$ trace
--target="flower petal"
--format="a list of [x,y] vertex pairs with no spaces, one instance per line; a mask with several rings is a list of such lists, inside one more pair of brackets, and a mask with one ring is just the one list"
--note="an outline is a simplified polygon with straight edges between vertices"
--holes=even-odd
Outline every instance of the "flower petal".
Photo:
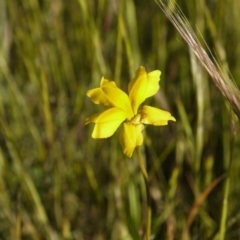
[[150,97],[156,94],[160,87],[159,84],[160,79],[161,71],[157,70],[153,70],[155,71],[149,72],[147,75],[148,81],[148,85],[145,95],[146,93],[146,98]]
[[96,104],[101,104],[105,106],[106,107],[112,107],[114,106],[109,100],[106,95],[102,90],[102,87],[108,87],[117,88],[117,87],[114,81],[109,81],[103,77],[102,78],[100,83],[100,87],[92,89],[87,92],[87,96]]
[[153,71],[147,74],[145,68],[141,66],[136,72],[136,73],[135,77],[131,80],[128,86],[129,97],[131,102],[132,108],[135,115],[140,105],[140,104],[144,102],[146,98],[155,95],[159,88],[160,74],[162,73],[158,70]]
[[106,138],[112,136],[122,122],[126,119],[127,115],[125,111],[119,108],[115,107],[106,110],[102,112],[95,114],[91,116],[85,120],[85,124],[87,124],[93,122],[95,123],[95,126],[92,135],[93,138]]
[[142,136],[143,124],[135,125],[127,122],[123,124],[123,127],[120,136],[120,143],[122,147],[124,154],[130,158],[136,146],[138,146],[142,145],[143,141],[143,134]]
[[169,120],[176,121],[176,120],[169,112],[156,108],[144,105],[146,106],[141,107],[143,108],[138,112],[141,116],[141,123],[145,124],[149,124],[158,126],[163,125],[167,125]]
[[120,89],[118,88],[106,87],[101,88],[106,95],[109,101],[116,107],[120,108],[126,112],[128,117],[126,118],[131,119],[134,115],[131,106],[129,98],[127,94]]
[[101,87],[90,90],[87,92],[87,96],[91,98],[92,101],[96,104],[101,104],[107,107],[116,107],[120,108],[126,112],[127,112],[127,118],[130,119],[133,117],[133,114],[129,98],[127,94],[117,87],[116,83],[112,81],[108,81],[108,80],[103,78],[102,77],[100,86]]

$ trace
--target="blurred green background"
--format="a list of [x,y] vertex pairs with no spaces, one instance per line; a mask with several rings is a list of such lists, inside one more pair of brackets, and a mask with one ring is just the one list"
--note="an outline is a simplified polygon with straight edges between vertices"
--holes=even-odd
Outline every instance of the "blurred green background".
[[[103,109],[93,104],[86,96],[86,91],[99,85],[102,76],[117,82],[118,86],[126,90],[128,83],[140,65],[145,66],[148,72],[157,69],[161,70],[161,88],[154,98],[147,100],[148,104],[170,111],[177,121],[165,127],[150,126],[146,129],[145,143],[142,149],[150,177],[153,214],[152,225],[152,239],[198,239],[225,239],[240,239],[240,152],[239,123],[222,96],[200,64],[191,54],[187,45],[154,1],[135,0],[44,0],[0,0],[0,240],[34,239],[121,240],[140,239],[146,200],[144,184],[135,155],[130,159],[123,155],[118,140],[119,131],[111,139],[91,139],[93,124],[84,126],[84,118]],[[223,67],[229,69],[238,86],[240,86],[240,14],[240,4],[238,0],[179,0],[178,3],[202,42],[204,39]]]

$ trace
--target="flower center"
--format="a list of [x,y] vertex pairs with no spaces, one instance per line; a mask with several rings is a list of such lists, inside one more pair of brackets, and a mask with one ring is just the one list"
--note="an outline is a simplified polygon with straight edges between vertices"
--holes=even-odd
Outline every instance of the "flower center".
[[141,124],[141,120],[140,122],[141,118],[141,115],[140,114],[136,114],[132,119],[128,121],[128,122],[132,124],[137,125]]

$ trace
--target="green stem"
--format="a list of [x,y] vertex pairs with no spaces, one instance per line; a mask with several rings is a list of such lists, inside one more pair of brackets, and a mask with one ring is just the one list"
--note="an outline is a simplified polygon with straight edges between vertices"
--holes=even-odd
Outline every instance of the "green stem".
[[142,239],[150,240],[151,232],[151,200],[150,195],[149,180],[148,175],[145,168],[143,160],[141,153],[140,147],[137,147],[137,154],[138,160],[142,175],[143,175],[144,180],[146,189],[147,198],[147,202],[146,219],[146,230],[144,232],[145,237]]
[[226,224],[228,208],[228,199],[229,195],[230,181],[230,176],[228,176],[226,180],[224,191],[224,196],[222,210],[222,214],[221,218],[220,227],[219,240],[224,240],[225,238],[226,228]]
[[226,230],[226,226],[228,210],[228,201],[230,190],[230,181],[231,173],[232,157],[234,141],[234,136],[233,136],[230,143],[229,154],[229,159],[226,164],[227,165],[228,163],[228,174],[224,188],[224,196],[222,206],[222,210],[220,226],[219,236],[219,240],[224,240],[225,238]]

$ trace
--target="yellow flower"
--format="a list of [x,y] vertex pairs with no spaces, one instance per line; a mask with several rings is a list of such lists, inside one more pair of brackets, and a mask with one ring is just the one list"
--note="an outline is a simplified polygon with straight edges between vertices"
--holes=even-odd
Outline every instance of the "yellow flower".
[[142,132],[144,128],[144,124],[149,124],[157,126],[167,125],[169,120],[176,121],[174,117],[169,112],[145,105],[139,109],[140,105],[144,102],[146,98],[153,96],[159,89],[160,76],[161,72],[157,70],[147,73],[142,65],[136,72],[135,77],[130,82],[128,86],[128,95],[120,89],[119,89],[114,81],[110,81],[102,77],[100,87],[88,91],[87,96],[96,104],[103,105],[108,108],[104,111],[91,116],[86,119],[85,124],[93,122],[95,125],[92,135],[93,138],[106,138],[112,136],[119,126],[123,123],[123,127],[120,136],[120,141],[124,154],[131,157],[136,146],[142,145],[143,141],[143,137]]

